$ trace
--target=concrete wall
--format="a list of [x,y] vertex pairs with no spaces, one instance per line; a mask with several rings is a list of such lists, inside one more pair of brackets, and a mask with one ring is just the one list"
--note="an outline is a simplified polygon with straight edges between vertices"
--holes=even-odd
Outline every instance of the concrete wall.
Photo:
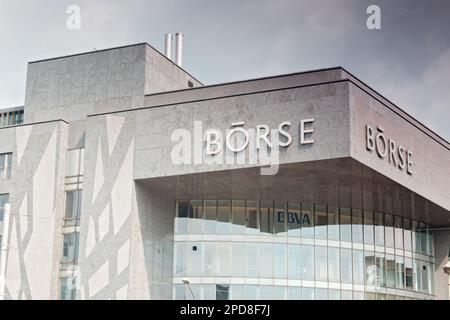
[[10,180],[0,180],[0,193],[10,193],[11,213],[6,278],[6,299],[54,299],[58,298],[59,272],[59,265],[62,249],[62,219],[64,211],[64,183],[68,129],[68,125],[61,121],[5,128],[0,128],[0,153],[13,151],[12,175]]

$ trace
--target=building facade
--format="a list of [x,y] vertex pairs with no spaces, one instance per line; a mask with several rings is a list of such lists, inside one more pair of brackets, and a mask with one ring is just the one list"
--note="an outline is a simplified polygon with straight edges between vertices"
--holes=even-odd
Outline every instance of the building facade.
[[25,107],[2,113],[0,133],[0,227],[2,239],[0,297],[8,299],[449,299],[448,260],[450,244],[450,144],[341,67],[206,86],[149,45],[145,43],[28,63]]

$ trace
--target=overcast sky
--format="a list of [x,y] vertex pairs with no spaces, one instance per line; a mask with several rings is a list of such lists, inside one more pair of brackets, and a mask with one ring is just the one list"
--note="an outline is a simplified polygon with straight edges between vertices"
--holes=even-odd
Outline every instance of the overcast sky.
[[[335,66],[343,66],[443,137],[450,141],[450,0],[244,0],[88,0],[84,1],[46,0],[0,0],[0,107],[23,106],[27,65],[28,61],[141,42],[147,42],[163,52],[164,33],[182,31],[185,35],[183,67],[205,84],[209,84]],[[376,3],[381,9],[381,30],[370,30],[366,27],[367,7]],[[70,30],[65,26],[69,16],[66,12],[69,5],[78,5],[81,10],[81,30]]]

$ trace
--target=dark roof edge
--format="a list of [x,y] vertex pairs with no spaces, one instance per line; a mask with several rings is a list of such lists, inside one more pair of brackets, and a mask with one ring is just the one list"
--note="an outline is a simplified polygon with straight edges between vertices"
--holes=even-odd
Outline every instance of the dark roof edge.
[[140,42],[142,43],[137,43],[129,45],[115,47],[103,49],[92,51],[87,51],[79,53],[49,58],[31,61],[27,63],[32,64],[42,62],[49,61],[66,58],[79,56],[83,55],[96,53],[126,48],[143,45],[146,45],[157,52],[158,53],[163,57],[171,62],[177,67],[199,83],[203,86],[203,83],[193,76],[183,68],[178,65],[154,47],[148,43],[146,42]]

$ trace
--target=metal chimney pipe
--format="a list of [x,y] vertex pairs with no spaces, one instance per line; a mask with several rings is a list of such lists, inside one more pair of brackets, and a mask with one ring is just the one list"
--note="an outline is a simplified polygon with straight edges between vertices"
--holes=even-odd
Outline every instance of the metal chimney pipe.
[[165,56],[169,59],[171,59],[172,45],[172,34],[170,33],[166,33],[165,36]]
[[176,64],[181,67],[182,65],[182,55],[183,37],[183,33],[179,32],[175,34],[176,40]]

